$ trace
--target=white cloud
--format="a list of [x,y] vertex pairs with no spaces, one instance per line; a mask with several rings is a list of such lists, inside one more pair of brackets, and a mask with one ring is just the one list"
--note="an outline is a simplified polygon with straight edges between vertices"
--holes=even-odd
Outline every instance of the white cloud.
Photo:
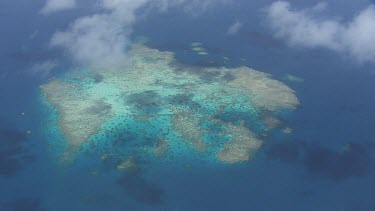
[[46,15],[51,13],[60,11],[75,8],[76,4],[76,0],[47,0],[45,5],[44,6],[41,10],[41,13]]
[[327,2],[320,2],[316,4],[312,9],[318,12],[323,11],[327,8],[328,5]]
[[204,12],[205,12],[218,5],[221,5],[226,4],[231,2],[233,0],[168,0],[171,2],[176,2],[182,5],[183,8],[186,13],[192,16],[198,16],[204,14]]
[[228,28],[227,33],[228,35],[232,35],[237,34],[240,29],[241,29],[242,25],[242,23],[237,21],[234,23]]
[[148,0],[102,0],[101,5],[107,12],[79,18],[72,23],[67,31],[55,33],[51,41],[51,46],[59,46],[65,48],[71,54],[73,58],[81,64],[98,68],[103,68],[107,66],[112,67],[126,63],[126,58],[125,49],[130,45],[129,36],[130,35],[132,26],[135,20],[135,14],[136,10],[145,4]]
[[48,77],[51,73],[57,66],[57,64],[55,61],[49,60],[41,63],[34,64],[29,72],[29,73],[33,75],[37,75],[39,77]]
[[36,38],[38,36],[39,32],[40,31],[36,30],[34,32],[29,35],[29,39],[32,40]]
[[155,6],[161,11],[165,11],[169,9],[170,8],[177,7],[177,6],[182,9],[185,13],[191,16],[198,16],[204,14],[204,12],[213,8],[216,6],[221,5],[227,4],[232,2],[235,0],[152,0],[151,3]]
[[320,3],[310,9],[298,10],[292,9],[290,3],[283,1],[278,1],[273,3],[266,10],[268,22],[278,38],[286,40],[291,46],[308,47],[312,48],[319,47],[327,48],[350,56],[360,62],[375,62],[375,43],[373,37],[375,33],[375,7],[371,5],[359,12],[349,21],[345,22],[334,19],[320,18],[319,14],[328,6],[324,3]]
[[75,20],[66,31],[57,32],[53,36],[50,43],[50,47],[60,47],[66,50],[79,64],[96,68],[115,68],[124,64],[127,62],[126,50],[131,44],[129,37],[132,31],[132,28],[137,18],[136,13],[138,9],[148,6],[151,8],[156,8],[160,11],[164,11],[171,7],[180,6],[184,9],[197,7],[198,1],[202,4],[201,10],[209,8],[209,5],[213,5],[218,2],[229,1],[227,0],[202,0],[200,1],[195,0],[191,1],[185,0],[100,0],[99,2],[102,12],[94,15],[82,17]]

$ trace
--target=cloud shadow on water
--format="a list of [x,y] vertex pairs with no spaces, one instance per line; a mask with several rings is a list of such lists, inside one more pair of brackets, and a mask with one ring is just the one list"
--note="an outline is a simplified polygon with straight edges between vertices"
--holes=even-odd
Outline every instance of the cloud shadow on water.
[[371,172],[375,166],[373,153],[375,150],[375,144],[372,143],[362,144],[351,143],[346,145],[340,149],[336,150],[327,148],[322,146],[296,140],[294,141],[288,141],[271,144],[265,149],[267,157],[272,160],[277,160],[290,164],[303,166],[312,176],[318,176],[336,181],[356,177],[365,176]]
[[163,202],[162,197],[164,192],[157,186],[154,184],[144,179],[139,170],[135,171],[129,172],[127,172],[122,175],[117,181],[117,183],[127,194],[130,197],[138,202],[148,205],[152,206],[155,205],[159,205],[163,204]]
[[0,145],[1,143],[0,150],[0,176],[10,177],[16,175],[20,171],[26,167],[31,163],[35,161],[36,157],[31,151],[31,147],[28,142],[28,140],[25,134],[15,130],[6,128],[1,128],[0,124]]
[[3,203],[0,207],[2,211],[44,211],[46,210],[42,207],[42,203],[40,199],[36,198],[20,198],[7,202]]
[[250,43],[253,45],[256,45],[262,47],[269,48],[273,48],[275,49],[284,47],[284,45],[280,40],[276,39],[273,37],[261,32],[246,30],[240,30],[239,33],[240,40]]

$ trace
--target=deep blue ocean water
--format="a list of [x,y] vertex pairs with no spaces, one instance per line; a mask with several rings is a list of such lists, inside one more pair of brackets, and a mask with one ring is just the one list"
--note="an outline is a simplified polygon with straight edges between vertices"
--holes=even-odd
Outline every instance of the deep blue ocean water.
[[[180,16],[178,10],[161,15],[154,14],[136,24],[133,37],[140,35],[150,37],[148,45],[154,48],[176,52],[177,59],[181,62],[200,65],[225,65],[231,67],[242,65],[273,74],[279,81],[286,72],[305,79],[303,83],[285,82],[296,91],[302,105],[296,110],[285,115],[285,124],[293,128],[293,133],[289,135],[277,132],[265,138],[265,144],[251,161],[237,165],[221,167],[200,164],[189,168],[165,166],[156,160],[143,163],[144,168],[136,174],[121,176],[111,168],[112,163],[101,163],[98,158],[89,155],[70,165],[59,165],[55,152],[59,149],[52,148],[54,140],[46,132],[50,110],[42,103],[39,88],[47,79],[31,75],[26,72],[34,63],[49,59],[59,59],[61,64],[56,74],[66,71],[72,66],[62,53],[46,48],[49,38],[56,29],[62,29],[79,14],[87,12],[84,7],[78,11],[59,14],[47,20],[36,13],[42,5],[42,1],[30,2],[17,1],[1,1],[0,6],[1,45],[0,52],[1,63],[0,73],[0,210],[150,210],[227,210],[338,211],[375,211],[374,167],[375,137],[373,128],[375,120],[375,85],[375,66],[370,64],[357,64],[332,52],[319,49],[299,49],[287,47],[282,41],[273,38],[260,19],[261,13],[251,8],[260,8],[270,2],[258,3],[249,3],[218,10],[201,17]],[[237,19],[246,20],[243,30],[232,38],[222,33]],[[206,57],[198,56],[188,51],[191,42],[202,42],[210,54]],[[340,10],[347,12],[359,7],[361,3],[352,5],[348,3]],[[28,37],[37,30],[38,34],[34,40]],[[97,177],[92,176],[93,170],[101,172]],[[221,60],[223,56],[231,59],[225,63]]]

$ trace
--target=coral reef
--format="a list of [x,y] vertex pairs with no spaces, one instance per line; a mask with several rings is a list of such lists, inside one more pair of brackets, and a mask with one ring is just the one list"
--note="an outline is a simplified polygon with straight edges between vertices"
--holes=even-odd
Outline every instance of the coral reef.
[[291,82],[295,82],[300,83],[304,82],[304,79],[291,74],[286,74],[283,76],[283,80],[285,80]]
[[233,140],[230,141],[225,144],[222,149],[217,155],[220,160],[227,163],[232,164],[237,162],[246,161],[250,159],[251,153],[255,151],[261,147],[262,141],[256,138],[256,135],[244,126],[243,121],[239,126],[230,124],[226,127],[228,128],[227,132],[233,136]]
[[[172,52],[163,52],[140,45],[134,45],[130,52],[131,62],[123,68],[100,70],[84,70],[67,73],[64,77],[51,79],[48,83],[42,86],[42,90],[46,95],[45,101],[55,108],[58,115],[57,124],[73,148],[80,148],[87,145],[92,148],[109,147],[115,143],[127,141],[127,149],[134,148],[140,148],[131,152],[150,152],[158,157],[180,150],[185,146],[193,149],[208,157],[214,157],[226,163],[234,163],[249,160],[254,152],[260,147],[262,142],[258,137],[259,133],[264,132],[266,127],[276,127],[279,123],[273,115],[274,111],[294,109],[299,103],[294,91],[284,84],[272,78],[270,74],[264,73],[245,67],[231,68],[219,67],[205,67],[185,65],[177,62]],[[271,114],[266,120],[261,118],[264,112]],[[201,43],[196,43],[191,46],[197,48],[201,48]]]
[[167,153],[168,149],[169,146],[167,141],[163,140],[159,140],[153,150],[153,154],[154,152],[155,156],[160,157],[164,156]]

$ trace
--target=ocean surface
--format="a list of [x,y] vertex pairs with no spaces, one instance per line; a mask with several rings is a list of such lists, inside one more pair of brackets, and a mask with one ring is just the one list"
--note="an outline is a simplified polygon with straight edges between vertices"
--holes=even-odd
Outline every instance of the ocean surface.
[[[286,134],[276,130],[264,139],[264,144],[250,161],[232,165],[215,165],[193,158],[200,155],[192,153],[188,162],[171,159],[168,165],[156,159],[137,157],[141,170],[134,174],[119,175],[112,162],[104,162],[98,157],[88,153],[71,162],[62,162],[60,156],[67,143],[58,135],[58,128],[54,131],[56,116],[52,108],[44,103],[40,86],[48,82],[48,77],[39,77],[27,72],[34,63],[50,59],[59,61],[59,65],[53,75],[58,77],[76,68],[64,53],[47,47],[51,35],[58,29],[64,29],[69,21],[88,11],[84,8],[54,16],[48,19],[38,14],[42,1],[29,2],[4,0],[0,4],[1,47],[0,54],[0,210],[56,211],[71,210],[182,210],[247,210],[268,211],[272,210],[289,211],[375,211],[374,169],[375,141],[374,125],[375,119],[375,66],[370,64],[358,64],[327,50],[291,48],[281,41],[272,37],[260,18],[261,12],[251,8],[261,8],[269,2],[257,3],[244,2],[240,5],[218,9],[201,17],[180,16],[180,11],[172,11],[162,14],[152,14],[135,25],[132,39],[147,37],[146,46],[160,50],[175,52],[177,61],[190,65],[235,67],[246,66],[272,74],[274,79],[280,80],[295,90],[301,105],[295,110],[285,115],[283,124],[293,129],[292,133]],[[243,29],[234,37],[225,35],[228,26],[239,18],[247,21]],[[198,55],[189,49],[192,42],[201,42],[208,51],[208,56]],[[285,81],[284,74],[291,74],[302,78],[303,82]],[[345,6],[341,11],[351,11],[351,6]]]

